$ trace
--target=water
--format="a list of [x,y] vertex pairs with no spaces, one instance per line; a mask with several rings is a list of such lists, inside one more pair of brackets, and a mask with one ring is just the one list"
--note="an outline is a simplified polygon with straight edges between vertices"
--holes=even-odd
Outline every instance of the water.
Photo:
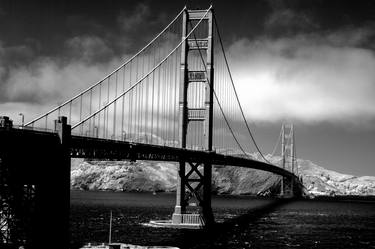
[[215,218],[219,223],[213,230],[208,231],[194,230],[190,231],[172,229],[147,227],[142,225],[150,220],[165,219],[170,219],[174,206],[175,198],[174,194],[128,193],[93,192],[71,191],[71,227],[73,248],[77,248],[84,243],[91,242],[103,243],[108,241],[109,220],[110,210],[113,212],[112,241],[143,245],[153,245],[176,246],[182,248],[313,248],[375,248],[375,201],[325,201],[305,200],[289,202],[249,197],[231,197],[225,196],[213,197],[213,207]]

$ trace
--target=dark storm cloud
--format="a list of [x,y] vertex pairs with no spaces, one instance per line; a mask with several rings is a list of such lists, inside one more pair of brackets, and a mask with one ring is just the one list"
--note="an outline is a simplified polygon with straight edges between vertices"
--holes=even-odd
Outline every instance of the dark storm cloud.
[[[299,156],[319,161],[336,170],[360,174],[374,174],[373,163],[375,108],[375,54],[375,1],[352,0],[302,0],[268,1],[264,0],[240,1],[221,1],[214,1],[214,6],[235,81],[247,118],[252,122],[251,127],[261,148],[270,153],[277,139],[280,120],[289,119],[296,123]],[[19,123],[19,112],[25,113],[27,121],[41,114],[101,79],[144,45],[167,24],[187,1],[143,1],[123,0],[103,1],[81,0],[27,1],[0,1],[0,114],[9,116]],[[207,8],[212,1],[188,1],[190,8]],[[234,126],[244,130],[242,122],[233,121]],[[239,136],[244,145],[248,136]]]
[[77,36],[69,39],[65,42],[66,50],[66,56],[71,59],[73,58],[90,63],[107,62],[108,58],[113,58],[115,55],[113,49],[109,46],[105,40],[99,37],[86,35],[87,36]]
[[169,21],[166,13],[162,11],[158,12],[152,12],[150,5],[140,2],[142,3],[137,4],[133,10],[129,14],[129,11],[121,11],[117,19],[121,29],[127,32],[132,33],[138,31],[138,28],[143,27],[150,28],[150,26],[160,25],[165,22]]
[[[228,53],[238,88],[240,93],[252,92],[254,96],[245,100],[243,104],[250,119],[275,122],[287,118],[300,121],[365,123],[375,117],[373,106],[374,80],[374,25],[372,21],[362,22],[346,21],[342,24],[327,28],[317,11],[296,1],[268,1],[269,11],[264,15],[263,32],[252,36],[233,39],[229,45]],[[1,80],[0,103],[26,103],[25,105],[36,105],[34,113],[40,113],[39,106],[53,106],[95,82],[120,64],[125,58],[134,53],[170,20],[160,6],[158,12],[147,2],[141,2],[118,10],[116,14],[112,10],[104,17],[91,15],[87,12],[74,11],[58,22],[61,32],[55,31],[51,33],[51,43],[56,42],[52,53],[45,52],[47,40],[39,40],[35,38],[24,38],[20,44],[10,46],[0,42],[0,74]],[[262,106],[262,108],[251,108],[254,106]]]
[[72,14],[74,15],[69,15],[66,17],[65,24],[68,29],[81,34],[85,34],[89,33],[90,34],[95,33],[99,33],[103,34],[106,30],[106,27],[102,24],[98,22],[95,18],[89,17],[85,15],[79,14]]
[[11,46],[7,46],[3,45],[0,40],[0,62],[3,66],[7,66],[9,67],[13,65],[16,65],[23,61],[28,61],[34,57],[35,55],[33,49],[29,46],[27,44],[23,45]]
[[34,58],[35,54],[33,50],[30,46],[25,45],[11,46],[5,46],[0,40],[0,79],[2,83],[0,85],[0,102],[8,101],[9,97],[7,95],[7,90],[9,85],[8,80],[11,75],[11,69],[25,63],[25,62],[29,62]]
[[4,10],[0,7],[0,17],[3,16],[7,15],[6,14]]
[[[142,3],[119,12],[117,16],[113,17],[114,21],[110,27],[106,28],[99,22],[94,20],[86,15],[70,15],[61,23],[62,27],[71,27],[71,35],[60,38],[61,34],[57,34],[58,40],[52,53],[41,52],[45,40],[39,41],[34,38],[27,38],[23,40],[22,45],[14,46],[6,46],[0,40],[0,77],[2,81],[0,85],[0,107],[3,115],[15,116],[20,112],[27,112],[30,117],[39,115],[42,110],[46,110],[58,104],[101,79],[107,74],[117,67],[133,54],[155,34],[154,29],[160,30],[160,23],[165,22],[166,16],[162,13],[158,14],[156,18],[152,17],[149,6]],[[140,30],[147,30],[151,31],[146,34],[139,33]],[[55,41],[51,32],[51,40]]]
[[150,18],[150,10],[149,6],[142,3],[136,6],[134,11],[131,14],[122,12],[118,17],[117,19],[120,25],[120,26],[124,31],[129,32],[135,31],[135,28],[144,23],[146,19]]
[[319,28],[319,25],[310,11],[306,10],[297,10],[287,6],[283,1],[269,1],[272,11],[267,17],[264,25],[266,33],[272,35],[277,35],[282,36],[303,32],[315,30]]
[[139,50],[139,44],[145,44],[149,42],[153,37],[156,33],[160,32],[161,27],[165,26],[170,20],[173,16],[168,16],[165,12],[161,11],[157,12],[156,11],[152,12],[150,5],[145,3],[140,2],[134,7],[130,9],[121,10],[117,18],[117,24],[120,30],[119,33],[111,34],[109,38],[110,40],[114,41],[114,45],[122,51],[127,50],[127,51],[131,50],[136,52],[135,47]]

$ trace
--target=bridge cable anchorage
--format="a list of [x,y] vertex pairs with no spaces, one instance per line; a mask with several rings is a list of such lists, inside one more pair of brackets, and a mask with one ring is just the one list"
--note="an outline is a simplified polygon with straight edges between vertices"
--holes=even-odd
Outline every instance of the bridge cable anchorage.
[[[232,127],[231,127],[227,118],[225,114],[218,98],[215,90],[213,88],[213,92],[216,100],[217,100],[219,108],[220,108],[221,112],[228,127],[236,143],[239,147],[240,149],[246,157],[250,157],[249,156],[245,151],[239,142],[233,131]],[[200,48],[197,42],[197,39],[194,33],[193,32],[194,39],[198,48],[199,53],[202,60],[205,72],[207,73],[207,68],[204,62],[203,56]],[[207,84],[210,88],[210,82],[206,82],[208,83]],[[190,25],[192,25],[191,22]],[[206,80],[208,81],[208,79]]]
[[82,92],[76,95],[62,104],[52,109],[46,113],[24,124],[24,126],[29,126],[52,113],[68,104],[80,97],[102,83],[104,81],[115,73],[117,72],[130,63],[139,55],[143,52],[155,42],[162,34],[166,32],[169,28],[181,15],[187,8],[186,9],[186,5],[169,24],[157,35],[144,47],[140,50],[138,52],[125,62],[116,69],[107,75],[99,81]]
[[245,116],[241,105],[239,99],[234,83],[232,75],[230,70],[229,65],[223,45],[220,33],[218,27],[217,21],[215,15],[213,15],[213,20],[214,18],[215,25],[218,35],[220,43],[224,58],[228,71],[232,85],[233,88],[235,93],[236,99],[240,109],[241,114],[245,123],[246,127],[255,146],[257,150],[260,154],[263,159],[267,162],[271,164],[265,157],[261,151],[255,140],[255,139],[251,131]]
[[203,16],[185,38],[181,40],[179,44],[162,60],[155,66],[144,76],[135,83],[135,84],[130,87],[125,91],[108,103],[107,103],[101,108],[84,119],[71,127],[72,131],[74,129],[99,113],[103,110],[107,108],[113,103],[132,90],[137,86],[152,73],[162,65],[186,40],[194,31],[197,28],[207,15],[210,10],[211,10],[212,6],[208,9],[207,10]]

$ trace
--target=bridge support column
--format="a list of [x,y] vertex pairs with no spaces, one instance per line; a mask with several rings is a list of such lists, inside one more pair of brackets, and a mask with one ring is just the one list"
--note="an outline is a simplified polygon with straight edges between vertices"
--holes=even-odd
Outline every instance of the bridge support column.
[[185,212],[185,162],[179,162],[179,167],[177,179],[176,194],[176,204],[174,212],[172,216],[172,223],[175,224],[179,224],[183,223],[183,215]]
[[[282,136],[281,147],[282,165],[283,169],[289,170],[292,173],[294,173],[295,160],[294,139],[294,130],[292,124],[282,124]],[[295,183],[294,178],[281,177],[280,190],[280,196],[287,198],[294,197],[294,185]]]
[[[204,139],[202,144],[192,144],[192,146],[201,147],[208,151],[212,151],[213,123],[213,89],[214,85],[213,68],[213,15],[211,9],[204,18],[206,11],[198,10],[186,10],[183,15],[182,36],[183,42],[181,46],[181,69],[179,105],[180,111],[180,144],[182,148],[186,148],[188,132],[188,127],[191,122],[198,122],[202,127]],[[209,225],[213,223],[214,219],[211,206],[211,191],[212,165],[209,158],[198,162],[186,161],[179,162],[178,178],[175,209],[172,218],[172,224],[181,227],[201,227]],[[192,50],[205,50],[207,56],[204,67],[206,70],[202,71],[198,68],[195,69],[193,64],[188,71],[188,56]],[[188,107],[188,96],[189,84],[201,84],[205,86],[204,102],[200,103],[190,103],[190,107]],[[201,19],[202,17],[208,26],[201,26],[207,29],[200,33],[208,34],[206,37],[196,37],[192,35],[185,40],[189,28],[188,24]],[[189,112],[200,112],[199,117],[192,117]],[[198,43],[196,39],[200,39],[201,43]],[[203,52],[199,51],[199,54]]]
[[212,225],[214,222],[214,218],[212,210],[211,200],[212,190],[212,167],[211,163],[206,163],[205,162],[203,171],[204,171],[203,195],[202,212],[206,225],[207,226]]
[[293,178],[282,177],[281,187],[282,191],[280,194],[281,197],[287,198],[291,198],[295,196],[294,192],[294,188],[295,182]]
[[[176,204],[174,212],[172,216],[172,224],[182,227],[191,228],[199,228],[205,226],[211,225],[214,221],[211,205],[211,165],[208,163],[180,163],[180,168],[178,178],[178,183],[176,197]],[[190,169],[187,172],[186,169]]]

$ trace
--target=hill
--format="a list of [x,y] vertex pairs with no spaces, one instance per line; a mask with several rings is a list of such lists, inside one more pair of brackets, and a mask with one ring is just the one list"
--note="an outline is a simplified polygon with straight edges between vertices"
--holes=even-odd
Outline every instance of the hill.
[[[145,161],[130,162],[128,161],[99,161],[75,159],[72,160],[71,183],[73,189],[96,190],[127,191],[174,191],[176,185],[177,163]],[[331,170],[326,169],[308,160],[298,159],[298,171],[302,178],[305,186],[310,193],[314,195],[375,195],[375,177],[371,176],[365,176],[359,177],[351,175],[342,174]],[[212,187],[214,192],[218,194],[245,194],[278,193],[279,189],[280,177],[271,173],[246,168],[214,166],[213,168]],[[281,157],[272,157],[268,155],[266,159],[275,164],[280,165]],[[255,159],[260,159],[260,155],[255,153],[250,155]]]

